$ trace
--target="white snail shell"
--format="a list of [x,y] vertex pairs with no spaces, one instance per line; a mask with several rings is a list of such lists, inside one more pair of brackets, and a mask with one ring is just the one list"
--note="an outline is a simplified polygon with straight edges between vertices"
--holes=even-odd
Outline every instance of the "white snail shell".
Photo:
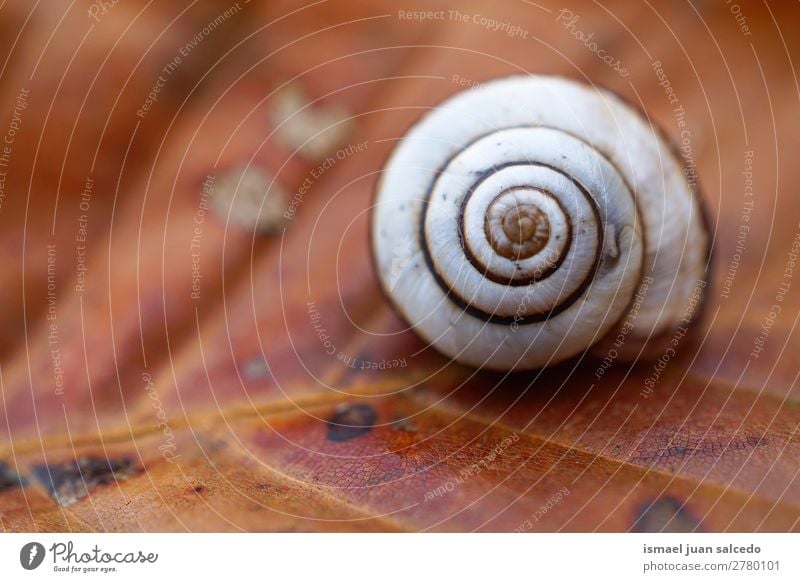
[[450,358],[472,366],[501,370],[542,368],[581,353],[625,324],[625,353],[636,355],[649,339],[666,334],[686,319],[686,302],[703,284],[710,243],[700,202],[677,157],[642,115],[611,93],[563,78],[527,76],[500,79],[456,95],[421,120],[403,139],[385,166],[373,211],[372,241],[379,280],[393,303],[417,333]]

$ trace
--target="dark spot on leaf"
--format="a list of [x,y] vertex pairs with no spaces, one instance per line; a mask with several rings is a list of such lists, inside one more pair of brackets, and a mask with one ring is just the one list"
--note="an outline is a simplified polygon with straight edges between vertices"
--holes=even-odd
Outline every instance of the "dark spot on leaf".
[[228,448],[228,444],[224,440],[220,439],[215,439],[208,441],[204,442],[203,446],[205,451],[208,453],[214,453]]
[[270,494],[274,494],[282,492],[280,488],[270,483],[266,482],[255,482],[252,487],[256,491],[260,493]]
[[388,482],[399,479],[403,476],[403,470],[400,468],[395,468],[395,469],[373,477],[366,481],[365,485],[370,486],[375,486],[383,482]]
[[266,360],[260,355],[253,357],[245,362],[242,367],[242,374],[246,380],[258,380],[266,378],[268,375],[269,369]]
[[201,485],[197,485],[193,487],[193,491],[198,494],[203,492],[204,491],[204,487]]
[[32,474],[54,500],[62,506],[67,506],[85,497],[94,489],[128,478],[137,472],[134,468],[131,460],[126,458],[118,459],[110,459],[95,457],[82,457],[76,460],[68,461],[60,464],[42,465],[37,466],[32,469]]
[[4,462],[0,460],[0,492],[12,489],[24,487],[26,483],[24,479]]
[[668,497],[642,504],[637,511],[637,517],[631,529],[635,532],[652,532],[683,533],[701,531],[700,524],[683,503],[675,498]]
[[653,450],[644,451],[632,456],[631,462],[653,466],[672,467],[674,463],[679,463],[691,460],[700,460],[710,463],[715,463],[721,458],[726,456],[750,454],[753,449],[764,446],[768,443],[766,437],[756,435],[736,436],[729,438],[721,438],[717,436],[703,434],[698,436],[690,433],[666,433],[649,444]]
[[410,418],[400,417],[396,417],[393,421],[391,426],[393,431],[397,431],[410,432],[414,433],[418,430],[414,422]]
[[371,431],[377,418],[377,413],[370,405],[364,404],[346,404],[338,407],[332,416],[328,419],[327,436],[328,440],[336,442],[340,442],[350,440],[358,437]]
[[424,472],[437,466],[441,464],[441,463],[435,460],[423,460],[418,463],[414,468],[414,473],[419,473]]

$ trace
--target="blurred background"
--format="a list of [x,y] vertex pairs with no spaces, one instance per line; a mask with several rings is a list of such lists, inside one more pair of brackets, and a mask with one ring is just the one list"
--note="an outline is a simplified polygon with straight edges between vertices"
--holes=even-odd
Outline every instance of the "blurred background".
[[[792,257],[800,231],[798,78],[800,8],[793,2],[546,2],[220,1],[5,2],[0,6],[0,258],[4,267],[0,289],[0,523],[5,530],[265,530],[716,531],[797,530],[800,518],[798,365],[800,288]],[[641,109],[675,142],[687,166],[696,168],[714,234],[715,260],[705,320],[649,394],[641,393],[652,364],[617,365],[599,380],[593,374],[598,362],[571,362],[548,372],[511,375],[479,373],[449,363],[408,332],[380,293],[372,268],[368,237],[369,210],[381,167],[410,124],[447,97],[500,75],[561,74],[613,90]]]

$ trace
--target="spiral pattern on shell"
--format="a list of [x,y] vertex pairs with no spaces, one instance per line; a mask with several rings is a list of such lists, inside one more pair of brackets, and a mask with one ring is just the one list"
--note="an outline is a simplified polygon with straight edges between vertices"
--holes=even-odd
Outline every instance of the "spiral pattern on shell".
[[[708,245],[699,204],[674,156],[638,113],[612,95],[572,81],[548,77],[517,77],[496,81],[458,95],[424,118],[406,137],[390,159],[381,182],[373,219],[373,243],[380,280],[399,311],[426,340],[450,357],[473,366],[507,370],[543,367],[577,354],[601,340],[631,312],[631,304],[643,280],[651,281],[627,335],[630,350],[673,326],[680,318],[681,306],[697,281],[702,280]],[[412,249],[398,259],[397,245]]]

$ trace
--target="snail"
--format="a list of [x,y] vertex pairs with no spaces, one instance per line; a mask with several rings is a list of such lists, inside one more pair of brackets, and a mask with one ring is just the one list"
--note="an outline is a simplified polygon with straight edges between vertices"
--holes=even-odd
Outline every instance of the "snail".
[[516,76],[492,81],[455,95],[428,114],[407,133],[391,155],[381,175],[371,218],[373,254],[379,281],[397,311],[424,340],[451,359],[476,368],[515,370],[544,368],[591,350],[633,360],[653,344],[664,345],[697,315],[704,291],[711,241],[694,175],[641,113],[610,92],[569,79],[546,76]]

